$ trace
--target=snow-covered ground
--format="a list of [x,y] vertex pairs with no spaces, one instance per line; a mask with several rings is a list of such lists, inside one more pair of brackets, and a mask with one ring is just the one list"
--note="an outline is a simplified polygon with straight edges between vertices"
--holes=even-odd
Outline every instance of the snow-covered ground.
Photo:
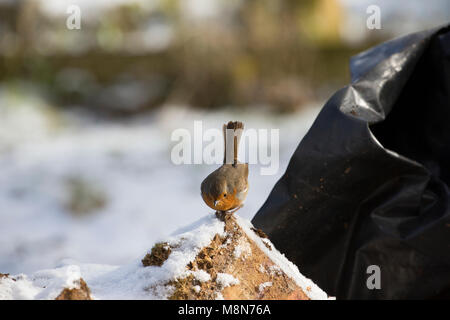
[[268,116],[264,111],[242,112],[230,111],[206,112],[178,106],[169,106],[151,115],[128,121],[114,122],[99,120],[78,112],[55,112],[37,97],[18,97],[2,89],[0,93],[0,182],[0,272],[16,274],[80,263],[124,265],[142,257],[154,243],[211,211],[203,202],[200,195],[200,182],[218,165],[174,165],[169,156],[175,143],[171,141],[171,133],[178,128],[192,129],[194,120],[203,120],[204,129],[219,128],[227,120],[241,120],[250,128],[280,128],[280,166],[277,174],[269,176],[260,175],[258,164],[250,166],[250,188],[246,204],[238,213],[250,220],[265,200],[275,183],[285,170],[289,159],[303,136],[311,125],[319,109],[311,108],[297,114],[284,116]]

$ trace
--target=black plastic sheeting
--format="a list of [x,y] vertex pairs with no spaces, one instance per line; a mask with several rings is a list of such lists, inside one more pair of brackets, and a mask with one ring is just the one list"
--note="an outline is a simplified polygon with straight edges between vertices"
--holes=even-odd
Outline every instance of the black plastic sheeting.
[[[335,93],[326,104],[292,156],[286,172],[277,183],[265,203],[253,219],[254,225],[266,232],[277,248],[299,267],[300,271],[337,299],[417,299],[450,298],[450,154],[450,27],[446,26],[413,34],[381,44],[352,58],[350,63],[352,83]],[[368,289],[367,282],[373,283],[371,265],[379,266],[381,289]]]

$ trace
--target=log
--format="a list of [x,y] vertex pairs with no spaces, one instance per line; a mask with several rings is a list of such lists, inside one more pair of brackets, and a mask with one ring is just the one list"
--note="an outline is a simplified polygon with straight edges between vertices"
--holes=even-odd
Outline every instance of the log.
[[[327,298],[327,295],[309,280],[303,277],[295,266],[276,250],[265,234],[260,230],[253,228],[249,222],[235,215],[216,213],[217,218],[224,222],[224,234],[215,234],[211,242],[200,250],[193,260],[186,265],[187,273],[162,285],[174,288],[167,299],[182,299],[197,300],[210,299],[245,300],[249,299],[256,300],[282,299],[309,300],[315,298]],[[172,244],[166,242],[162,242],[155,245],[149,253],[141,260],[144,266],[155,266],[160,267],[180,245],[177,241]]]
[[0,299],[54,299],[58,300],[131,299],[173,299],[178,300],[193,299],[197,300],[210,299],[237,299],[241,300],[295,299],[302,300],[329,299],[328,295],[310,280],[303,276],[295,265],[276,249],[262,230],[255,229],[251,223],[235,214],[210,214],[184,228],[175,235],[155,244],[143,258],[122,266],[112,266],[97,264],[71,264],[52,269],[41,270],[29,275],[22,274],[14,275],[0,274]]

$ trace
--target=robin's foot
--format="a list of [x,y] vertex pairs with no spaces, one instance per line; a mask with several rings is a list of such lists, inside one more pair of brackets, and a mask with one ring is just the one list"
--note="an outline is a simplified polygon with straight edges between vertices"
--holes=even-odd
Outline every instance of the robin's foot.
[[239,210],[239,209],[243,207],[243,204],[241,204],[241,205],[231,210],[227,211],[216,211],[216,215],[220,220],[225,221],[231,218],[232,214]]

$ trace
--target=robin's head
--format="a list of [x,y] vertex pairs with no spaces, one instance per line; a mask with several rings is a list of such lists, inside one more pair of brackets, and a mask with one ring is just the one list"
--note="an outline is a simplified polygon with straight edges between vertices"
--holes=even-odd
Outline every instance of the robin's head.
[[218,210],[224,211],[229,209],[232,195],[230,195],[226,181],[227,180],[218,179],[212,176],[208,176],[203,182],[201,186],[201,191],[203,199],[207,205],[213,209]]

